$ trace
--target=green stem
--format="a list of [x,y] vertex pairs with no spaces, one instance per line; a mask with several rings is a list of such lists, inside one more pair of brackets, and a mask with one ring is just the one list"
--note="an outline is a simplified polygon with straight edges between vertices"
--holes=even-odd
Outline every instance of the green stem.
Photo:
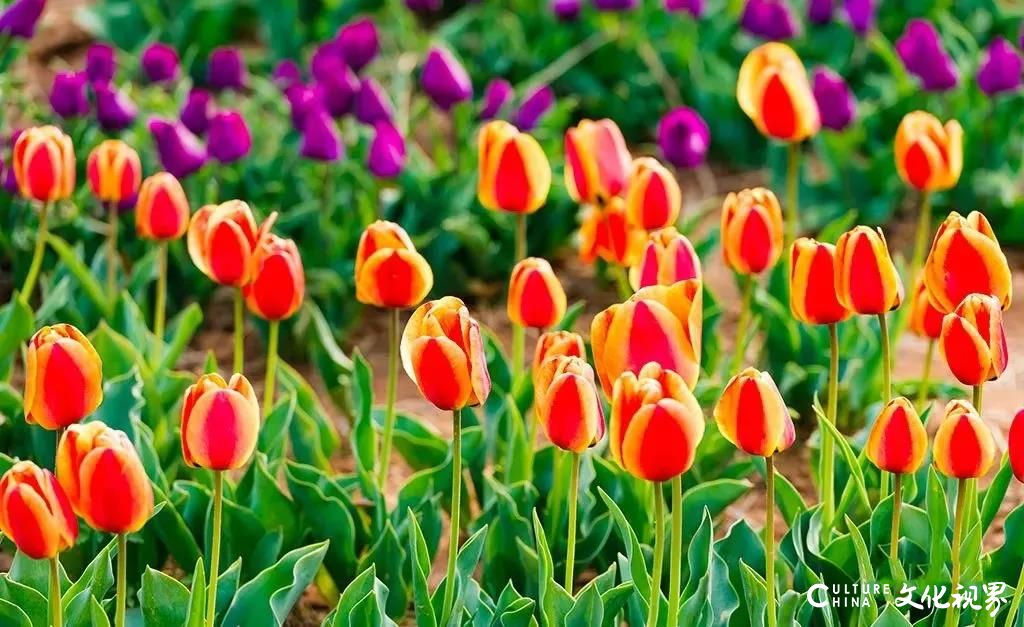
[[614,272],[615,280],[620,299],[624,301],[629,299],[635,292],[629,282],[627,267],[616,264],[614,263],[615,268]]
[[743,284],[741,290],[741,307],[737,324],[735,345],[731,367],[730,376],[738,373],[742,365],[745,354],[747,330],[750,321],[753,295],[755,284],[753,277],[739,274],[739,279]]
[[527,255],[527,214],[519,212],[516,216],[515,245],[515,262],[522,261]]
[[52,627],[63,627],[62,607],[59,577],[59,557],[55,557],[49,560],[49,577],[50,615]]
[[127,593],[127,535],[122,533],[118,535],[118,570],[115,627],[125,627]]
[[774,463],[773,456],[766,456],[766,516],[765,531],[766,563],[767,627],[776,627],[775,569],[775,535],[774,528],[775,490]]
[[668,601],[668,625],[674,626],[679,624],[681,576],[681,564],[683,539],[682,518],[683,514],[682,505],[682,476],[677,476],[671,481],[672,491],[672,529],[670,555],[670,577]]
[[518,324],[513,323],[512,328],[512,342],[513,346],[512,363],[512,370],[513,382],[516,381],[524,370],[525,348],[525,328]]
[[899,562],[900,519],[902,504],[902,474],[898,473],[893,473],[893,506],[891,535],[890,554],[890,558],[894,566]]
[[[966,493],[967,479],[959,479],[958,484],[951,551],[952,563],[950,595],[955,594],[959,585],[960,573],[960,548],[962,537],[962,529],[966,500]],[[958,622],[958,613],[951,603],[946,615],[945,627],[955,627]]]
[[930,193],[926,191],[922,191],[919,213],[919,219],[916,231],[915,244],[911,266],[910,277],[916,277],[918,271],[922,266],[931,228],[931,218],[932,210],[931,197]]
[[393,434],[395,423],[395,403],[397,391],[398,371],[398,346],[400,339],[400,309],[392,308],[390,315],[390,335],[389,342],[388,365],[387,400],[382,444],[378,472],[378,485],[382,494],[384,493],[388,476]]
[[154,311],[154,330],[155,342],[153,348],[152,363],[153,369],[157,368],[162,357],[162,352],[165,339],[164,336],[166,309],[167,275],[168,271],[167,254],[167,241],[161,241],[158,245],[158,271]]
[[106,284],[108,297],[112,302],[116,300],[117,294],[117,244],[119,223],[118,222],[118,210],[117,203],[113,202],[108,202],[108,213],[107,261],[107,269]]
[[216,611],[218,581],[219,577],[219,570],[222,517],[223,485],[223,471],[214,471],[213,515],[213,527],[212,550],[210,565],[210,578],[207,601],[206,627],[214,627],[214,622]]
[[576,547],[577,515],[579,480],[581,457],[580,453],[572,452],[569,499],[568,530],[568,536],[567,553],[565,569],[565,589],[571,595],[573,591],[575,551]]
[[887,403],[892,397],[892,384],[891,380],[892,374],[891,349],[886,314],[883,313],[878,315],[882,348],[883,366],[883,403]]
[[651,595],[649,601],[649,608],[646,627],[654,627],[658,625],[658,616],[660,608],[661,585],[664,556],[664,497],[661,483],[653,483],[655,508],[654,520],[655,532],[654,559],[652,567],[651,584]]
[[453,107],[449,114],[450,144],[450,152],[452,167],[453,171],[458,172],[460,164],[460,131],[458,123],[458,117],[456,109]]
[[244,365],[244,328],[245,322],[243,289],[240,287],[236,289],[234,308],[234,353],[233,372],[242,374]]
[[275,384],[276,372],[278,361],[278,352],[280,321],[276,320],[269,321],[267,355],[265,372],[264,389],[263,410],[265,414],[270,412],[273,407],[275,392]]
[[48,202],[43,204],[39,214],[39,225],[33,255],[28,272],[20,292],[20,298],[23,304],[28,304],[35,287],[41,268],[44,256],[46,242],[48,234],[48,214],[52,204]]
[[1014,627],[1014,622],[1020,606],[1022,596],[1022,592],[1024,592],[1024,567],[1022,567],[1012,600],[1008,612],[1005,624],[1005,627]]
[[983,384],[973,386],[972,393],[972,403],[976,411],[980,414],[982,410],[983,394]]
[[786,204],[785,245],[784,250],[788,250],[790,246],[795,240],[800,232],[799,223],[798,200],[800,172],[800,142],[791,142],[788,146],[788,163],[786,177]]
[[[827,536],[832,527],[835,515],[834,442],[830,431],[822,434],[821,463],[821,483],[823,508],[822,515],[822,529]],[[837,324],[829,324],[830,348],[830,361],[828,385],[828,394],[826,418],[835,426],[837,418],[838,394],[839,345]]]
[[930,385],[930,379],[932,364],[936,342],[934,339],[930,339],[928,345],[923,366],[922,377],[918,393],[917,402],[917,406],[920,411],[923,411],[925,405],[928,401],[928,396]]
[[441,625],[448,625],[450,621],[456,585],[455,578],[459,536],[459,522],[461,505],[462,473],[461,444],[461,409],[456,409],[452,411],[453,421],[452,466],[452,488],[449,543],[442,616]]

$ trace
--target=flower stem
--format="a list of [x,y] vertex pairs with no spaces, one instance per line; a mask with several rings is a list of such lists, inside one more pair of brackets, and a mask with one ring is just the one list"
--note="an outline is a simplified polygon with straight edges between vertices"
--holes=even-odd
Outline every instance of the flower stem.
[[919,214],[919,219],[916,231],[914,251],[910,269],[911,271],[910,276],[915,278],[923,262],[931,227],[931,216],[932,212],[931,197],[930,192],[924,191],[921,194]]
[[223,471],[214,471],[213,513],[213,527],[212,550],[210,565],[210,578],[207,601],[206,626],[213,627],[216,611],[218,581],[219,577],[219,570],[222,517],[223,485]]
[[244,298],[242,288],[240,287],[236,289],[234,308],[234,352],[233,373],[242,373],[244,365],[244,327],[245,323],[244,308]]
[[[517,379],[523,370],[523,362],[525,354],[525,329],[519,325],[513,323],[513,357],[512,370],[513,380]],[[527,256],[527,214],[519,212],[516,216],[515,241],[515,259],[517,263]]]
[[107,269],[106,284],[108,297],[112,302],[116,300],[117,294],[117,244],[119,223],[118,222],[118,210],[117,203],[113,202],[109,202],[107,207],[108,213],[107,259]]
[[790,142],[788,146],[788,163],[786,177],[786,204],[785,245],[784,250],[788,250],[800,232],[799,223],[798,200],[800,172],[800,142]]
[[891,534],[890,557],[894,567],[899,561],[900,518],[902,505],[902,473],[893,473],[893,505]]
[[154,311],[154,329],[155,342],[153,347],[152,364],[154,369],[158,366],[161,359],[164,342],[164,336],[166,309],[167,274],[168,270],[167,257],[167,241],[161,241],[158,245],[158,253],[157,257],[158,271]]
[[892,393],[891,370],[892,366],[890,340],[886,316],[884,313],[878,315],[883,362],[883,403],[887,403],[892,397]]
[[930,379],[932,364],[936,342],[934,339],[930,339],[927,348],[922,373],[922,380],[919,388],[917,400],[917,406],[919,410],[923,410],[925,405],[928,401],[928,396],[930,385]]
[[579,453],[573,452],[571,460],[572,465],[570,479],[568,526],[568,539],[565,572],[565,590],[571,594],[573,590],[574,574],[574,566],[576,543],[576,530],[579,481],[581,458]]
[[774,461],[773,456],[766,456],[766,512],[765,535],[766,557],[766,588],[767,606],[766,610],[767,620],[766,627],[775,627],[776,621],[775,574],[775,541],[774,524],[775,494]]
[[1016,588],[1008,612],[1005,624],[1006,627],[1014,627],[1016,618],[1020,605],[1022,596],[1022,592],[1024,592],[1024,567],[1022,567]]
[[380,492],[384,493],[388,476],[393,434],[395,423],[395,403],[397,390],[398,360],[398,350],[400,327],[400,310],[392,307],[390,315],[390,336],[389,341],[388,366],[387,401],[382,444],[378,472],[378,485]]
[[972,392],[972,403],[976,411],[980,414],[982,410],[983,394],[983,385],[974,385]]
[[616,284],[620,299],[624,301],[629,299],[635,292],[629,282],[627,267],[615,264],[615,268],[614,272]]
[[55,557],[49,560],[50,564],[49,575],[50,611],[50,615],[52,627],[63,627],[62,607],[59,574],[59,557]]
[[517,213],[516,218],[515,245],[515,262],[522,261],[527,255],[527,214],[523,213]]
[[449,624],[454,600],[456,561],[458,552],[459,530],[459,522],[461,505],[462,473],[461,444],[461,409],[456,409],[452,411],[453,421],[452,468],[452,488],[449,543],[443,607],[441,625]]
[[115,627],[125,627],[127,592],[127,535],[122,533],[118,535],[118,569],[116,609],[115,620]]
[[734,349],[733,358],[731,366],[730,375],[738,373],[742,365],[745,354],[747,330],[750,320],[753,295],[755,283],[753,277],[742,275],[738,275],[742,285],[741,308],[739,314],[736,331],[736,344]]
[[677,476],[671,481],[672,491],[672,530],[670,556],[670,577],[668,603],[668,625],[678,625],[679,621],[681,576],[681,564],[683,537],[682,520],[682,476]]
[[[822,433],[821,456],[821,484],[823,508],[822,513],[822,528],[826,536],[831,529],[833,524],[835,513],[834,442],[830,431]],[[838,331],[837,324],[829,324],[830,348],[830,361],[828,385],[827,418],[834,426],[837,420],[838,394],[838,365],[839,352]]]
[[41,268],[45,251],[45,247],[48,234],[48,215],[51,205],[49,202],[43,204],[39,214],[39,223],[35,246],[31,263],[20,293],[20,298],[23,304],[28,304],[35,287]]
[[655,533],[654,558],[652,567],[651,586],[648,615],[646,627],[654,627],[658,625],[658,616],[660,608],[661,584],[664,556],[664,497],[661,483],[653,483],[654,491],[655,513],[654,517]]
[[[965,505],[967,500],[966,496],[967,479],[958,479],[957,496],[951,549],[952,565],[950,595],[956,594],[960,577],[960,549]],[[958,621],[958,612],[951,603],[946,615],[945,627],[955,627]]]
[[265,373],[264,388],[263,410],[265,414],[270,412],[273,406],[275,393],[275,384],[276,372],[278,361],[278,352],[280,321],[272,319],[269,323],[267,354]]

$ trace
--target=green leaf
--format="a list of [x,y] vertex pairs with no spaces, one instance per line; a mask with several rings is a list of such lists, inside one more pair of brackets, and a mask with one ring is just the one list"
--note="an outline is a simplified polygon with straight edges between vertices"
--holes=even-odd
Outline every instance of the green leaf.
[[[775,479],[775,491],[776,503],[787,526],[791,526],[796,518],[808,508],[799,492],[785,476],[776,470]],[[761,476],[765,477],[767,472],[764,457],[755,456],[751,459]]]
[[207,595],[206,580],[204,564],[201,557],[196,563],[193,578],[192,585],[189,595],[188,605],[184,627],[204,627]]
[[324,542],[300,548],[287,553],[280,561],[260,573],[252,580],[241,587],[223,618],[222,627],[278,627],[283,623],[307,586],[311,583],[324,558],[329,542]]
[[815,402],[814,409],[820,428],[827,429],[834,441],[848,466],[857,491],[865,505],[870,508],[871,504],[867,491],[864,476],[855,454],[846,439],[831,422],[824,416],[819,404]]
[[650,597],[651,583],[643,553],[640,543],[632,527],[614,500],[605,493],[603,489],[599,489],[599,494],[613,518],[626,549],[626,559],[630,567],[630,581],[632,581],[638,595],[645,605]]
[[94,597],[90,597],[90,623],[91,627],[110,627],[110,622],[105,610],[103,608],[99,601]]
[[[876,581],[874,571],[870,559],[868,548],[860,531],[856,524],[848,517],[846,517],[846,524],[849,530],[854,546],[858,565],[859,581],[868,582]],[[878,614],[878,610],[873,595],[866,595],[868,600],[868,605],[862,608],[862,619],[871,622],[877,618]]]
[[157,570],[147,567],[142,577],[142,583],[138,595],[144,621],[146,627],[180,627],[187,624],[189,607],[189,592],[187,588],[174,578]]
[[759,574],[741,560],[739,564],[742,578],[746,606],[751,627],[762,627],[766,624],[767,590],[766,582]]
[[911,627],[911,623],[906,619],[900,610],[893,605],[887,605],[885,609],[871,625],[871,627]]
[[726,479],[719,479],[702,483],[684,492],[682,500],[682,504],[684,515],[683,527],[684,537],[691,537],[702,523],[706,508],[711,518],[715,518],[740,497],[748,493],[751,487],[750,482],[744,480]]
[[437,621],[433,608],[429,591],[428,582],[431,566],[431,560],[417,519],[412,510],[408,508],[407,513],[410,523],[412,547],[412,581],[414,605],[417,627],[436,627]]
[[356,571],[357,559],[355,552],[356,536],[356,528],[349,506],[343,499],[343,495],[333,484],[327,483],[322,484],[315,482],[320,473],[316,468],[288,461],[284,470],[289,490],[299,507],[304,523],[311,529],[313,537],[326,538],[330,540],[324,564],[338,583],[346,581]]
[[[0,577],[0,599],[7,601],[28,612],[33,618],[33,627],[47,627],[47,615],[49,610],[48,597],[39,591],[29,586],[10,579],[6,574]],[[0,611],[0,617],[4,612]]]
[[375,495],[377,491],[374,475],[377,463],[377,438],[373,422],[373,375],[368,363],[358,351],[354,354],[354,392],[355,422],[352,429],[351,446],[361,487],[365,495]]
[[539,592],[538,596],[541,610],[542,624],[546,627],[560,627],[565,624],[566,619],[574,604],[572,597],[554,578],[554,569],[544,530],[535,509],[533,515],[534,533],[539,564],[539,571],[538,580]]
[[561,320],[556,326],[556,330],[562,330],[571,331],[579,318],[585,310],[586,301],[579,300],[569,306]]
[[102,599],[114,583],[111,561],[111,556],[115,551],[117,543],[116,538],[110,541],[93,559],[85,569],[79,579],[62,593],[62,605],[64,609],[64,618],[67,625],[87,624],[91,611],[89,601],[90,597]]
[[0,308],[0,359],[13,355],[32,335],[36,329],[35,317],[31,308],[20,300],[16,293],[11,301]]
[[928,568],[924,576],[924,580],[931,581],[945,580],[948,576],[945,565],[949,560],[951,553],[950,544],[946,537],[946,531],[949,526],[949,517],[943,483],[933,467],[929,467],[926,500],[926,509],[929,517],[930,537]]
[[105,291],[96,277],[82,259],[78,251],[73,248],[64,240],[51,232],[47,237],[47,242],[78,282],[83,290],[94,306],[108,318],[112,316],[114,303],[106,296]]
[[258,450],[266,454],[267,458],[272,461],[277,461],[285,456],[287,448],[289,430],[297,407],[297,402],[294,392],[286,395],[281,395],[265,419],[259,434]]
[[372,564],[379,568],[379,579],[388,587],[389,593],[386,613],[392,617],[400,617],[404,615],[408,599],[408,585],[405,580],[404,566],[406,553],[402,542],[388,519],[376,541],[366,554],[360,559],[356,572],[366,570]]
[[156,370],[158,372],[166,372],[172,370],[203,321],[203,315],[202,308],[196,303],[191,303],[172,320],[169,326],[171,333],[171,340],[165,344],[161,353],[161,360]]
[[0,599],[0,620],[5,627],[34,627],[23,610],[13,603],[4,599]]
[[593,580],[579,592],[572,608],[566,616],[563,624],[567,627],[601,627],[604,616],[604,609],[601,596]]
[[981,513],[981,530],[983,534],[987,531],[995,519],[1004,500],[1010,482],[1013,477],[1013,472],[1007,455],[1004,455],[1003,461],[999,471],[985,491]]

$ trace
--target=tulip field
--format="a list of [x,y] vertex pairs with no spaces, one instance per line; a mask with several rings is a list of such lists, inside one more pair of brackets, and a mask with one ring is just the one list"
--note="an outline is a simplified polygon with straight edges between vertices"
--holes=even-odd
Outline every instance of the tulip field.
[[878,2],[871,0],[260,0],[0,0],[0,627],[794,627],[1024,627],[1024,394],[1015,354],[1024,350],[1024,319],[1012,305],[1024,283],[1023,7],[993,0]]

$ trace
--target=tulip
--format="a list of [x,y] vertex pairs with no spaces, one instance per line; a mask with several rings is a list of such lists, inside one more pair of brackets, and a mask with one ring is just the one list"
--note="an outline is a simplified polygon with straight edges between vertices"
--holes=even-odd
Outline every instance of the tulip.
[[451,110],[454,106],[471,98],[473,93],[470,78],[463,67],[450,51],[442,47],[435,46],[429,50],[425,59],[421,73],[420,80],[421,87],[439,109],[447,112]]
[[103,43],[94,43],[87,49],[85,72],[90,82],[95,83],[107,83],[113,79],[116,72],[117,66],[116,54],[114,49],[111,45]]
[[349,22],[340,29],[337,35],[337,40],[345,61],[355,72],[359,72],[373,60],[379,52],[379,39],[377,26],[371,18],[361,18]]
[[288,87],[285,91],[285,96],[289,104],[290,116],[293,127],[301,133],[304,127],[308,112],[320,109],[326,113],[326,108],[323,88],[318,85],[304,85],[300,83]]
[[[1007,453],[1014,475],[1018,481],[1024,482],[1024,409],[1017,412],[1011,424],[1008,437],[1008,446]],[[1016,625],[1016,618],[1024,589],[1024,567],[1021,572],[1007,616],[1005,625]]]
[[444,0],[405,0],[406,7],[410,10],[417,13],[430,13],[440,11]]
[[379,84],[373,78],[367,78],[362,81],[359,92],[357,94],[354,108],[357,119],[364,124],[373,124],[381,120],[391,120],[393,116],[393,108],[387,94]]
[[908,23],[903,35],[896,41],[895,47],[908,72],[918,77],[926,91],[946,91],[956,87],[958,80],[957,67],[944,48],[939,34],[931,23],[922,19],[912,19]]
[[17,180],[13,167],[0,163],[0,165],[3,165],[2,170],[2,187],[11,197],[16,196],[19,192]]
[[677,282],[692,279],[700,280],[702,276],[700,261],[690,241],[673,227],[668,227],[652,232],[638,263],[630,268],[629,277],[631,287],[635,290],[655,285],[671,285]]
[[937,469],[946,476],[962,480],[978,478],[986,475],[994,461],[995,453],[995,445],[990,429],[982,420],[974,407],[965,400],[952,400],[947,404],[938,430],[935,435],[933,447],[933,457]]
[[407,156],[405,139],[397,128],[391,123],[387,121],[380,121],[375,124],[375,133],[367,157],[367,167],[377,178],[394,178],[401,173],[405,165]]
[[580,230],[580,258],[587,263],[591,263],[599,256],[607,262],[623,267],[628,267],[638,263],[647,238],[645,230],[632,224],[627,218],[624,200],[614,197],[603,209],[593,206],[586,208]]
[[549,86],[544,85],[527,94],[512,117],[513,124],[523,131],[529,131],[535,128],[541,119],[554,106],[555,96],[553,91]]
[[549,440],[557,447],[578,454],[599,443],[603,437],[605,429],[603,411],[592,368],[583,357],[554,356],[546,360],[539,369],[536,380],[536,420],[542,425]]
[[941,313],[950,313],[967,296],[974,293],[991,295],[998,300],[1004,310],[1009,307],[1012,299],[1012,279],[1008,263],[990,224],[983,214],[973,211],[966,218],[953,211],[939,227],[924,266],[924,278],[930,301]]
[[102,382],[102,366],[100,358],[90,341],[76,327],[66,324],[41,327],[30,339],[26,355],[26,368],[24,402],[25,420],[30,424],[37,424],[48,430],[58,430],[80,421],[97,409],[103,399]]
[[338,127],[322,105],[314,105],[303,115],[302,132],[302,142],[299,153],[306,158],[324,162],[331,162],[336,161],[344,155],[344,149]]
[[723,203],[721,223],[722,250],[725,262],[736,272],[745,275],[759,274],[775,264],[782,252],[783,226],[782,212],[777,198],[770,190],[763,188],[752,188],[729,194]]
[[807,10],[808,20],[813,23],[821,25],[827,24],[832,21],[834,9],[834,0],[809,0]]
[[592,0],[593,5],[598,11],[613,12],[625,11],[634,9],[640,0]]
[[151,83],[166,83],[176,81],[180,73],[180,62],[178,54],[174,47],[161,42],[155,42],[150,44],[143,50],[140,61],[143,72],[147,80]]
[[977,75],[978,84],[981,90],[989,96],[1016,91],[1021,85],[1022,62],[1020,54],[1009,41],[1001,37],[996,37],[986,50]]
[[582,7],[582,0],[550,0],[550,6],[553,13],[559,21],[566,22],[575,21],[579,17]]
[[623,192],[627,184],[631,166],[631,158],[620,130],[614,122],[608,119],[594,121],[585,119],[565,132],[565,182],[571,197],[579,203],[603,205]]
[[101,128],[107,131],[119,131],[129,127],[133,124],[138,114],[138,108],[125,93],[106,83],[93,83],[93,90],[96,106],[97,119]]
[[192,88],[188,93],[185,103],[179,115],[181,123],[190,131],[196,135],[204,135],[207,131],[212,113],[212,95],[206,90],[199,88]]
[[87,176],[92,193],[107,206],[108,216],[107,259],[107,295],[112,301],[116,299],[116,281],[118,222],[118,204],[136,195],[141,182],[141,162],[136,151],[120,140],[106,140],[94,149],[88,157]]
[[210,88],[216,91],[227,90],[245,90],[248,80],[246,66],[240,51],[235,47],[226,46],[215,48],[209,55],[207,66],[207,83]]
[[678,107],[665,114],[659,122],[657,136],[660,149],[664,159],[677,168],[694,168],[704,163],[710,144],[710,132],[707,124],[696,111],[687,107]]
[[854,31],[859,35],[864,36],[873,29],[875,20],[875,0],[845,0],[844,7],[849,22]]
[[208,156],[207,152],[194,134],[180,122],[158,118],[152,118],[149,123],[149,129],[155,142],[159,158],[163,168],[179,179],[183,179],[196,171],[206,163]]
[[977,387],[1000,376],[1007,367],[1008,354],[1002,314],[999,301],[989,295],[971,294],[965,298],[955,310],[944,317],[939,341],[941,350],[954,376],[963,384]]
[[64,119],[74,118],[86,115],[89,111],[89,104],[86,91],[87,83],[87,78],[84,72],[58,72],[54,77],[49,96],[49,102],[54,113]]
[[252,145],[252,139],[244,117],[238,111],[224,110],[215,114],[210,118],[208,143],[210,155],[218,161],[224,164],[231,163],[245,157],[250,152]]
[[339,64],[337,71],[318,80],[318,87],[321,91],[324,105],[329,113],[336,118],[344,116],[351,112],[360,88],[360,81],[353,71],[343,64]]
[[297,62],[291,59],[284,59],[277,64],[272,74],[272,80],[281,90],[287,92],[289,88],[302,83],[302,72]]
[[664,0],[664,6],[667,12],[686,12],[695,18],[700,18],[703,14],[705,8],[705,4],[704,0]]
[[678,218],[682,202],[681,192],[674,176],[655,159],[648,157],[642,157],[633,161],[632,172],[626,192],[626,209],[629,220],[635,225],[647,230],[656,230],[674,224]]
[[841,76],[830,69],[825,67],[818,67],[813,74],[813,93],[819,110],[822,126],[837,131],[841,131],[848,127],[856,115],[856,101],[849,87]]
[[[532,257],[519,261],[512,271],[509,284],[507,308],[508,317],[516,326],[540,329],[555,326],[564,316],[567,304],[565,292],[550,264],[544,259]],[[516,368],[520,367],[524,351],[521,346],[518,351],[518,359],[515,363]]]
[[478,118],[483,121],[488,121],[496,118],[506,104],[511,100],[514,95],[512,85],[506,80],[498,78],[489,82],[484,91],[482,106]]
[[310,73],[317,82],[329,79],[331,75],[347,70],[351,72],[344,60],[340,46],[337,41],[327,41],[320,44],[315,50],[310,62]]
[[13,38],[30,39],[34,36],[36,25],[46,6],[46,0],[15,0],[0,13],[0,35]]
[[[520,132],[512,125],[502,121],[492,121],[481,129],[478,140],[479,156],[478,199],[486,208],[522,215],[536,212],[546,201],[551,182],[551,171],[547,159],[538,143],[532,136]],[[525,256],[525,240],[517,240],[517,260]]]
[[584,340],[579,334],[563,330],[545,332],[539,337],[536,345],[532,369],[533,377],[536,378],[542,364],[549,359],[558,356],[586,358],[586,350]]
[[770,40],[781,40],[793,38],[799,33],[799,26],[789,7],[781,0],[747,0],[742,13],[740,23],[741,27],[752,35]]

